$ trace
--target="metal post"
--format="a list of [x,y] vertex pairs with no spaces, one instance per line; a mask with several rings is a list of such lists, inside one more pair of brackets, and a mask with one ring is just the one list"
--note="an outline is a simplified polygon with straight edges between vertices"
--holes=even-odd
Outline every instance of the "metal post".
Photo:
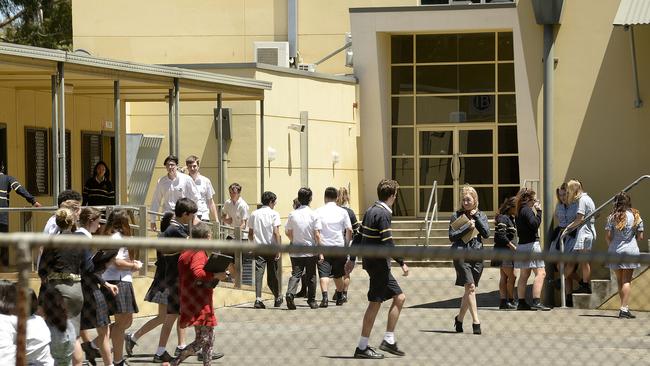
[[[551,223],[553,216],[553,210],[551,209],[553,204],[553,159],[552,155],[553,151],[553,83],[554,79],[553,75],[554,63],[554,25],[546,24],[544,28],[544,64],[543,117],[543,195],[544,208],[543,213],[544,247],[548,250],[551,245],[550,239]],[[561,300],[562,307],[565,307],[564,286],[564,267],[562,263],[560,266],[562,293]],[[547,291],[547,301],[553,294],[553,286],[548,286]]]
[[168,100],[168,113],[169,125],[168,129],[169,141],[169,155],[174,155],[174,116],[174,98],[173,89],[169,89]]
[[635,40],[634,35],[634,27],[629,25],[629,29],[630,37],[630,41],[632,61],[633,80],[635,84],[635,99],[634,104],[635,108],[639,108],[643,105],[643,101],[641,100],[640,93],[638,73],[637,67],[636,54]]
[[265,191],[265,184],[264,163],[265,146],[264,139],[265,138],[264,131],[264,100],[260,100],[260,193],[258,197],[261,197],[263,192]]
[[301,170],[301,187],[308,187],[309,183],[308,176],[308,170],[309,166],[308,161],[308,135],[309,131],[308,120],[308,111],[300,111],[300,124],[304,125],[304,131],[300,135],[300,156],[301,162],[300,161]]
[[298,57],[298,0],[288,0],[287,6],[288,8],[288,36],[287,34],[289,45],[289,57],[293,59],[293,64],[296,65],[298,64],[297,55]]
[[121,141],[121,115],[120,106],[121,102],[120,89],[120,80],[114,80],[114,119],[115,123],[114,127],[115,139],[115,149],[114,153],[115,161],[115,166],[113,167],[114,177],[115,204],[120,205],[122,204],[121,193],[121,153],[122,146]]
[[180,114],[179,115],[180,107],[180,87],[178,78],[174,78],[174,123],[175,137],[174,141],[175,149],[175,155],[180,159],[179,139],[180,140],[179,130]]
[[31,299],[29,295],[29,279],[31,267],[31,255],[29,242],[25,241],[21,241],[17,243],[18,261],[18,268],[17,299],[17,312],[18,316],[17,325],[16,354],[16,365],[22,366],[27,365],[26,352],[26,342],[27,320],[29,312]]
[[52,129],[52,160],[51,164],[52,168],[52,182],[53,184],[52,189],[53,205],[57,205],[59,190],[58,163],[58,156],[59,152],[58,143],[58,108],[57,104],[58,96],[58,90],[57,85],[58,79],[58,75],[51,75],[51,91],[52,113],[51,117]]
[[220,203],[225,201],[225,174],[224,153],[223,122],[222,118],[223,114],[222,98],[222,94],[218,92],[217,97],[217,124],[218,144],[219,178],[219,183],[218,198]]
[[[147,212],[147,207],[143,205],[144,206],[139,206],[139,221],[138,236],[145,238],[147,237],[148,223],[147,221],[148,217]],[[148,272],[149,262],[148,252],[148,248],[145,248],[143,256],[141,253],[141,261],[143,264],[142,270],[141,268],[140,273],[143,276],[147,276]]]
[[59,158],[59,189],[62,190],[67,189],[66,184],[66,142],[65,103],[65,88],[64,65],[63,61],[57,64],[59,79],[59,85],[58,102],[59,128],[60,143],[59,150],[60,151]]

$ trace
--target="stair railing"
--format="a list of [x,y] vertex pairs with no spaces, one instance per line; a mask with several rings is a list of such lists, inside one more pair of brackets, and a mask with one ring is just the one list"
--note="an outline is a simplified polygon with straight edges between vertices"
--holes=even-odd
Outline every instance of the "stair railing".
[[438,211],[437,184],[437,180],[433,180],[433,186],[431,190],[427,208],[424,221],[424,229],[426,233],[426,238],[425,245],[428,246],[430,239],[430,232],[433,219],[437,220],[438,216]]
[[[618,192],[597,208],[590,214],[584,217],[582,222],[573,228],[565,229],[560,238],[560,252],[564,253],[565,242],[567,235],[579,229],[591,221],[591,219],[596,217],[600,212],[612,202],[613,202],[617,194],[621,192],[627,192],[636,186],[641,182],[647,179],[650,179],[650,175],[643,175]],[[565,274],[564,262],[560,262],[560,273],[561,307],[566,309],[565,283],[566,279]]]

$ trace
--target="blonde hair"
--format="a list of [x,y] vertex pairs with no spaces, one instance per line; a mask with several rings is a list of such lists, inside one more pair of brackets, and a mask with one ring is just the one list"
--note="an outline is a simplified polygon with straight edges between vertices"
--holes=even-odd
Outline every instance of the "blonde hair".
[[460,205],[461,209],[458,211],[464,210],[463,203],[462,205],[462,200],[464,196],[468,195],[472,197],[474,201],[474,206],[470,209],[478,209],[479,201],[477,192],[473,187],[466,185],[461,188],[461,194],[460,196],[461,200]]
[[349,199],[350,201],[348,189],[344,187],[340,187],[338,190],[338,195],[336,201],[337,205],[340,206],[345,206],[349,204]]
[[60,231],[74,230],[76,220],[75,216],[71,210],[67,208],[59,208],[55,213],[55,222],[58,227]]
[[567,182],[567,204],[571,204],[575,202],[579,199],[581,194],[583,193],[583,189],[582,184],[578,180],[572,179]]

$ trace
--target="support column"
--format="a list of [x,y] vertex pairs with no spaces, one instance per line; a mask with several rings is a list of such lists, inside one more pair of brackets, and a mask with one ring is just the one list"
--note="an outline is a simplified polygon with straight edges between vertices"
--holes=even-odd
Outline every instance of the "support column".
[[219,178],[218,195],[219,203],[224,202],[226,196],[224,191],[225,189],[225,168],[224,149],[223,126],[223,117],[222,94],[218,92],[217,97],[217,124],[218,146]]
[[301,163],[300,161],[301,173],[301,187],[309,187],[308,172],[309,165],[308,163],[309,159],[308,154],[308,136],[309,132],[308,121],[308,111],[300,111],[300,124],[304,126],[304,131],[300,135],[300,155]]
[[59,188],[59,181],[58,156],[59,152],[58,143],[58,125],[58,108],[57,104],[58,100],[58,90],[57,86],[58,80],[58,75],[51,75],[51,96],[52,110],[51,114],[52,132],[52,139],[51,154],[52,158],[51,162],[52,172],[52,189],[53,205],[56,205],[60,189]]
[[122,204],[121,195],[121,169],[120,169],[122,160],[121,157],[121,148],[122,150],[121,137],[122,133],[121,128],[121,113],[120,108],[121,104],[120,85],[120,80],[114,80],[114,119],[115,149],[114,154],[115,166],[113,166],[114,177],[115,204],[120,205]]
[[184,160],[180,156],[179,142],[180,138],[179,131],[180,113],[179,115],[180,107],[180,87],[178,78],[174,78],[174,131],[175,135],[174,144],[175,154],[180,160]]
[[66,160],[66,137],[65,130],[66,132],[65,113],[65,88],[64,65],[63,61],[57,64],[58,74],[58,103],[59,145],[58,165],[59,167],[59,192],[66,189],[66,168],[65,164]]
[[174,155],[175,151],[174,150],[175,146],[174,141],[174,94],[173,89],[169,89],[168,100],[168,117],[169,125],[168,129],[169,145],[169,155]]
[[260,102],[260,193],[258,197],[261,197],[263,192],[265,191],[265,179],[264,164],[265,144],[264,137],[265,139],[264,130],[264,102],[263,98]]

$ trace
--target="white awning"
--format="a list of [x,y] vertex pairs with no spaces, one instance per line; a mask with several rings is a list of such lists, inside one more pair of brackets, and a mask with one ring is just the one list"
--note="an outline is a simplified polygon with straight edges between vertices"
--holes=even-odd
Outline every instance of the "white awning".
[[613,25],[626,26],[648,24],[650,24],[650,0],[621,0],[618,10],[613,22]]

